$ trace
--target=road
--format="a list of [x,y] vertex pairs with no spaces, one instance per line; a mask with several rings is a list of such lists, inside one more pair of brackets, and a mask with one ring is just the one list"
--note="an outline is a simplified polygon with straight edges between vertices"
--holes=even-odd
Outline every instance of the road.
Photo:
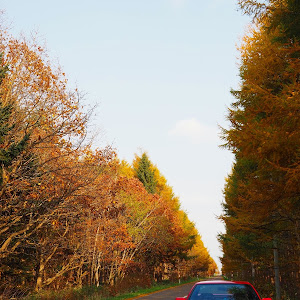
[[135,299],[142,300],[152,300],[156,299],[171,300],[175,300],[176,297],[182,297],[188,295],[189,292],[194,283],[189,283],[183,285],[156,292],[148,295],[136,297],[131,299],[131,300]]
[[[130,299],[131,300],[135,299],[142,300],[157,300],[161,299],[166,300],[175,300],[176,297],[183,297],[187,295],[194,284],[195,283],[189,283],[183,285],[156,292],[148,295],[140,296]],[[223,278],[221,277],[213,277],[215,278],[210,278],[210,280],[220,280]]]

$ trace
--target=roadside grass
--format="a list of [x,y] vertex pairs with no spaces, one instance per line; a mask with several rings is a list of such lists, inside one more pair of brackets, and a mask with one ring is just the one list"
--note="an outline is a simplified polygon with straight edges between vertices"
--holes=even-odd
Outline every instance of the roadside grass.
[[183,280],[179,283],[167,281],[160,283],[154,283],[151,287],[147,288],[141,288],[137,287],[129,291],[120,293],[119,295],[111,296],[107,296],[108,292],[105,288],[92,286],[88,287],[84,287],[80,289],[68,289],[60,291],[45,291],[38,294],[31,295],[22,299],[27,300],[83,300],[118,300],[129,299],[145,294],[153,293],[154,292],[169,288],[174,287],[188,283],[199,281],[204,278],[191,278],[187,280]]

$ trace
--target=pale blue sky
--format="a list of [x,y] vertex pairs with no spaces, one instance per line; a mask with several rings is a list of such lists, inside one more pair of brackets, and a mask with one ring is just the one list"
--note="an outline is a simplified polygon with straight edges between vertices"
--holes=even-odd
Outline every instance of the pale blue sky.
[[224,185],[224,179],[230,171],[233,158],[229,152],[218,148],[219,143],[217,124],[225,125],[226,108],[232,100],[230,89],[238,86],[238,54],[236,48],[249,20],[238,11],[235,0],[87,0],[83,1],[71,0],[54,0],[50,1],[34,0],[0,0],[1,8],[5,13],[5,19],[14,35],[22,33],[28,37],[32,31],[37,31],[41,44],[46,43],[52,61],[59,63],[69,79],[70,87],[78,86],[80,90],[86,93],[86,102],[91,105],[98,104],[97,114],[93,119],[93,130],[101,132],[94,145],[112,144],[117,150],[119,157],[131,162],[135,152],[147,151],[152,162],[156,164],[180,198],[182,207],[196,224],[205,244],[213,258],[219,263],[218,258],[221,254],[216,236],[224,228],[215,216],[221,213],[222,190]]

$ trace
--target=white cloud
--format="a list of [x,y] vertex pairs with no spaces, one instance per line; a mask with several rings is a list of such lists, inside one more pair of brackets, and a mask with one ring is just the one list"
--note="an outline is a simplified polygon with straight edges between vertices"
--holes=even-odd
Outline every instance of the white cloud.
[[204,124],[201,124],[197,119],[193,118],[190,119],[178,121],[173,128],[169,131],[169,135],[171,136],[188,138],[191,142],[197,144],[205,142],[209,142],[216,141],[218,138],[218,131],[216,127],[209,126]]

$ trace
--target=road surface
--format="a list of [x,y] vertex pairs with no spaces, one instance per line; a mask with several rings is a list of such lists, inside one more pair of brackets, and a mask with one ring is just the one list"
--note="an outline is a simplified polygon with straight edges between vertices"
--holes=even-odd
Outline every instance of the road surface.
[[[183,285],[156,292],[148,295],[140,296],[130,299],[131,300],[135,299],[142,300],[175,300],[176,297],[183,297],[187,295],[194,284],[195,283],[189,283]],[[220,280],[223,278],[221,277],[213,277],[215,278],[210,278],[210,280]]]
[[148,295],[135,297],[136,298],[132,298],[132,300],[134,299],[143,300],[153,300],[157,299],[170,300],[175,300],[176,297],[182,297],[187,295],[194,284],[195,283],[189,283],[183,285],[156,292]]

